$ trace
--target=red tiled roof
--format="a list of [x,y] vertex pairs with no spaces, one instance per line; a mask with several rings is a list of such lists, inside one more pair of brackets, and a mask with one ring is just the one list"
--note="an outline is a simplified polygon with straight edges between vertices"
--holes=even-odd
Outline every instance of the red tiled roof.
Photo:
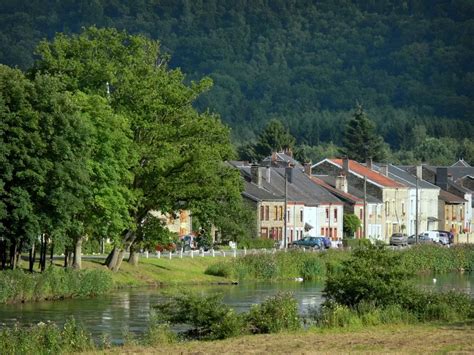
[[311,176],[310,179],[319,185],[325,188],[330,191],[334,194],[341,196],[352,201],[356,203],[359,202],[363,201],[363,200],[353,195],[340,190],[335,188],[324,181],[323,180],[313,176]]
[[[370,180],[382,186],[387,187],[392,187],[396,188],[401,187],[405,187],[405,186],[389,178],[384,175],[372,170],[361,164],[353,160],[349,160],[349,170],[359,175],[366,176],[368,180]],[[342,168],[343,164],[343,159],[330,159],[330,161],[338,165]]]

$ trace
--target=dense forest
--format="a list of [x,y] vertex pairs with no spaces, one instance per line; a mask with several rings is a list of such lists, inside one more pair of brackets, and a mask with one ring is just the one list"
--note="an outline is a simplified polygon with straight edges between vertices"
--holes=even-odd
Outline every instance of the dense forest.
[[314,150],[334,151],[333,143],[340,146],[344,127],[357,103],[361,103],[386,143],[394,161],[424,160],[438,163],[445,162],[462,155],[473,163],[474,111],[474,2],[467,0],[380,0],[376,1],[358,0],[321,1],[291,0],[171,0],[3,0],[0,4],[0,63],[27,69],[32,66],[34,49],[40,39],[53,37],[56,32],[77,33],[83,26],[112,27],[146,35],[161,42],[161,51],[170,54],[169,67],[182,69],[189,82],[209,75],[214,81],[214,87],[195,102],[197,109],[216,111],[232,129],[234,142],[238,144],[255,140],[259,133],[271,119],[282,120],[301,149],[317,155]]

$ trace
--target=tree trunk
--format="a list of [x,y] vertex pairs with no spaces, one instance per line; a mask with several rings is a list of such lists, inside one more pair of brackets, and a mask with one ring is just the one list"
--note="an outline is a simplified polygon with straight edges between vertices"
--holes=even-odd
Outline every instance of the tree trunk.
[[21,253],[23,245],[23,241],[22,239],[19,243],[18,247],[16,248],[14,258],[15,256],[15,268],[21,267]]
[[54,249],[54,243],[51,243],[50,254],[50,265],[54,264],[53,263]]
[[67,247],[66,246],[64,253],[64,265],[63,263],[64,268],[67,268],[68,266],[68,254],[69,252]]
[[4,240],[0,240],[0,255],[1,265],[0,270],[5,270],[6,268],[6,241]]
[[124,238],[124,248],[118,249],[116,246],[109,255],[106,261],[107,267],[115,272],[119,270],[124,257],[125,251],[130,248],[134,241],[136,237],[133,231],[128,230]]
[[110,253],[109,254],[105,262],[105,265],[111,270],[114,268],[117,262],[119,249],[115,246],[114,247]]
[[39,263],[40,268],[41,272],[44,272],[46,267],[46,262],[47,244],[47,237],[44,235],[42,235],[41,240],[40,256]]
[[34,271],[34,264],[36,260],[36,253],[35,242],[33,242],[29,252],[29,271],[32,272]]
[[74,257],[73,268],[76,269],[81,269],[82,265],[82,244],[84,237],[78,237],[75,244]]
[[9,264],[10,262],[10,267],[13,271],[16,267],[16,262],[17,246],[17,242],[15,241],[14,240],[12,244],[10,247],[10,253],[9,257],[10,259]]
[[139,261],[139,253],[137,253],[133,245],[130,248],[130,253],[128,261],[128,263],[134,266],[137,266]]

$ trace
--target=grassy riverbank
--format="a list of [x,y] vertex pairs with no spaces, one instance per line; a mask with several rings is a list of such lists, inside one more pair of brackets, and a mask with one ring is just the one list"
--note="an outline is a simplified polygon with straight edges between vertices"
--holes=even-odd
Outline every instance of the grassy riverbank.
[[360,352],[383,353],[474,353],[474,336],[473,323],[468,323],[443,325],[431,324],[401,325],[386,325],[361,328],[314,329],[292,333],[284,333],[246,336],[217,341],[197,341],[173,344],[162,344],[152,347],[128,345],[124,347],[92,352],[89,354],[158,354],[167,353],[194,354],[198,353],[213,354],[236,353],[277,353],[281,354],[296,353],[337,353]]
[[106,270],[111,276],[115,287],[134,287],[154,285],[168,285],[189,284],[210,283],[227,282],[231,280],[220,276],[216,276],[205,274],[205,270],[210,266],[216,263],[222,262],[225,259],[221,257],[196,257],[194,258],[173,259],[161,258],[148,258],[150,259],[141,258],[138,266],[133,266],[126,262],[123,262],[118,272],[109,272],[107,268],[98,261],[84,261],[82,266],[86,269],[99,269]]

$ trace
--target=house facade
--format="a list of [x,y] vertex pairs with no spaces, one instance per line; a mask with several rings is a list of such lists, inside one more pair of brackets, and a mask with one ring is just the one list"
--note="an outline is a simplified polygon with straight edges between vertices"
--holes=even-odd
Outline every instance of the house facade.
[[336,177],[342,175],[346,175],[349,186],[354,186],[357,190],[365,191],[365,195],[373,196],[381,201],[383,205],[381,215],[377,209],[372,211],[372,215],[374,219],[380,217],[380,220],[373,224],[380,224],[381,239],[387,242],[391,234],[401,232],[405,232],[408,221],[408,210],[407,202],[409,194],[407,187],[372,169],[371,165],[365,166],[352,160],[346,159],[326,159],[312,166],[313,175],[329,176]]

